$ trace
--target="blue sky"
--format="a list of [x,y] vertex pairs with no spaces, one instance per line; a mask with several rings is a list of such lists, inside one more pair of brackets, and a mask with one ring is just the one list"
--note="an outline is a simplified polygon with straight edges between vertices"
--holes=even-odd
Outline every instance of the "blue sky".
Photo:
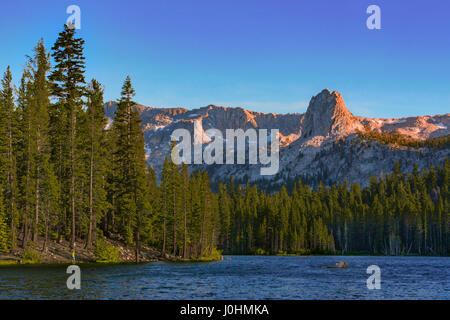
[[[379,117],[398,117],[450,113],[450,2],[442,0],[405,0],[389,1],[341,0],[290,1],[282,0],[136,0],[118,1],[110,0],[80,1],[50,0],[44,1],[16,0],[0,2],[0,68],[2,73],[10,64],[17,84],[25,61],[25,54],[30,54],[37,41],[43,36],[47,49],[51,47],[67,18],[66,8],[73,3],[81,8],[81,29],[77,33],[86,40],[85,54],[88,80],[94,77],[105,85],[105,100],[118,99],[124,78],[129,74],[136,88],[136,102],[156,107],[180,107],[193,108],[212,104],[228,106],[239,106],[263,112],[304,112],[311,97],[325,88],[340,91],[348,107],[356,115]],[[366,28],[367,8],[371,3],[381,7],[381,30],[370,30]]]

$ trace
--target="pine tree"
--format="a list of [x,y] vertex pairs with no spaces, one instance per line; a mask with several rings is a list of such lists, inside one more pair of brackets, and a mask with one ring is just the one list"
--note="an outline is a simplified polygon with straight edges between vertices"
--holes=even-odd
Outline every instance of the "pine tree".
[[183,162],[181,171],[182,187],[182,198],[183,220],[183,259],[187,259],[187,253],[188,247],[187,249],[188,239],[188,231],[187,227],[188,225],[188,217],[190,209],[190,200],[188,191],[189,185],[189,179],[188,166]]
[[61,192],[62,195],[67,194],[67,198],[63,199],[64,206],[64,210],[71,213],[71,247],[75,246],[77,208],[76,179],[79,164],[77,157],[77,147],[79,142],[78,121],[83,112],[82,107],[83,103],[82,98],[84,94],[84,61],[83,50],[84,40],[80,38],[75,38],[75,29],[65,25],[57,40],[52,48],[52,56],[55,62],[54,69],[49,78],[52,82],[52,94],[60,99],[51,110],[53,127],[51,132],[54,136],[53,145],[53,157],[57,168],[59,182],[64,188]]
[[99,82],[93,79],[88,86],[87,91],[88,102],[87,105],[87,129],[89,137],[88,142],[89,174],[89,222],[86,246],[88,248],[92,247],[92,242],[96,240],[97,223],[108,209],[108,204],[106,198],[106,179],[108,162],[107,161],[108,158],[106,146],[105,118],[103,104],[103,90]]
[[14,102],[12,78],[10,67],[8,66],[1,82],[2,86],[1,91],[0,106],[1,110],[0,117],[2,119],[0,124],[3,128],[1,134],[5,134],[0,141],[0,149],[1,153],[0,157],[5,157],[0,166],[2,173],[2,177],[0,181],[4,186],[4,193],[6,208],[6,213],[9,217],[11,237],[11,246],[14,251],[16,245],[18,217],[17,204],[17,196],[18,192],[17,187],[16,156],[16,149],[18,130],[18,114]]
[[189,255],[197,258],[201,256],[200,252],[201,234],[202,203],[201,186],[201,177],[198,171],[197,174],[192,173],[189,180],[189,193],[188,197],[190,198],[191,202],[190,218],[188,222],[188,228],[190,236]]
[[160,226],[158,222],[158,213],[161,209],[159,203],[159,198],[160,196],[158,188],[156,176],[155,172],[150,165],[148,168],[148,180],[149,182],[148,187],[149,211],[148,215],[144,215],[143,218],[142,238],[142,242],[150,246],[155,247],[159,246],[159,241],[158,239],[160,230]]
[[120,99],[114,123],[114,130],[117,137],[115,153],[116,168],[118,169],[117,176],[117,190],[119,190],[117,201],[117,211],[123,222],[122,232],[128,244],[135,244],[136,262],[139,262],[140,244],[140,235],[144,216],[149,214],[150,210],[148,197],[149,193],[145,155],[145,143],[142,128],[142,124],[138,114],[134,108],[135,104],[132,100],[135,93],[128,75],[123,85]]
[[227,186],[223,184],[220,184],[219,189],[219,203],[220,225],[220,241],[223,245],[225,250],[230,250],[230,244],[231,222],[231,209],[230,198],[228,194]]
[[34,113],[32,109],[31,87],[32,83],[31,77],[31,67],[29,63],[23,73],[18,93],[17,103],[20,122],[19,124],[18,161],[18,172],[20,195],[20,208],[23,232],[22,247],[25,248],[30,239],[33,217],[34,188],[32,174],[35,162],[33,152],[36,139],[32,136],[34,132]]
[[[229,185],[219,185],[217,193],[213,192],[207,172],[189,173],[187,165],[177,166],[174,160],[165,159],[161,174],[161,184],[157,185],[157,173],[146,166],[145,144],[141,121],[133,99],[135,93],[129,77],[125,80],[113,125],[106,129],[102,86],[94,79],[85,89],[84,74],[83,40],[75,37],[75,30],[65,26],[52,49],[55,66],[50,75],[50,59],[41,39],[36,46],[33,57],[28,59],[19,86],[16,103],[10,68],[6,69],[0,87],[0,253],[14,250],[21,239],[23,248],[43,237],[42,251],[46,250],[52,237],[69,239],[72,248],[78,236],[89,249],[96,243],[97,235],[123,240],[135,249],[136,261],[139,262],[141,245],[157,246],[164,255],[168,253],[188,259],[215,255],[216,247],[228,253],[301,253],[365,252],[373,254],[406,254],[449,255],[450,160],[446,159],[443,166],[420,171],[415,165],[411,173],[404,174],[400,162],[395,163],[392,174],[371,177],[369,186],[363,188],[357,183],[350,185],[345,182],[329,187],[315,179],[295,182],[291,179],[277,191],[270,184],[270,194],[248,184],[246,176],[238,181],[231,179]],[[390,135],[391,142],[417,147],[419,143]],[[441,147],[448,143],[448,136],[436,141],[429,141],[419,145]],[[51,104],[51,94],[56,100]]]
[[7,218],[5,210],[3,203],[3,194],[1,190],[3,188],[0,188],[0,253],[5,252],[9,252],[11,247],[10,245],[11,241],[10,236],[10,228],[8,227]]
[[[50,162],[49,121],[48,108],[50,104],[50,90],[47,75],[50,69],[49,56],[46,51],[41,39],[35,47],[35,57],[33,61],[34,68],[33,71],[31,90],[31,109],[33,120],[32,132],[31,135],[35,141],[32,145],[32,152],[34,163],[34,172],[32,173],[34,188],[34,209],[35,213],[33,227],[33,242],[36,243],[39,232],[40,214],[43,211],[46,218],[45,223],[45,230],[48,231],[48,223],[50,216],[54,211],[50,212],[43,210],[41,203],[43,198],[45,201],[54,200],[55,190],[55,185],[53,169]],[[47,203],[47,210],[55,209],[58,206],[54,203]]]
[[[170,164],[170,176],[169,180],[170,188],[170,223],[172,227],[172,251],[174,256],[178,255],[177,254],[177,238],[179,225],[178,221],[179,221],[181,217],[180,212],[180,191],[181,179],[179,170],[176,164],[174,159],[171,159]],[[172,146],[175,144],[172,140]]]
[[161,206],[161,212],[160,216],[162,231],[162,248],[161,252],[163,256],[166,254],[167,238],[167,219],[169,212],[169,203],[168,199],[171,190],[170,187],[171,170],[171,166],[167,157],[166,157],[164,161],[162,170],[161,175],[161,183],[160,187],[161,199],[160,198]]

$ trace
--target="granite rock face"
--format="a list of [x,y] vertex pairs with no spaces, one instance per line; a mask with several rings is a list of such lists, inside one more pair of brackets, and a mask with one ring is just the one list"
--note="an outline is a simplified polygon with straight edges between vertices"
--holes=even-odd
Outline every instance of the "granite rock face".
[[[448,148],[435,149],[423,148],[417,149],[381,144],[374,141],[362,141],[356,136],[359,131],[369,131],[387,133],[397,133],[412,139],[422,140],[450,134],[450,114],[411,117],[396,119],[368,118],[355,116],[348,110],[340,93],[325,89],[312,98],[305,113],[279,114],[250,111],[245,109],[210,105],[200,108],[190,110],[183,108],[154,108],[136,104],[136,108],[143,122],[143,129],[146,142],[147,160],[159,176],[165,156],[169,156],[170,136],[175,129],[185,128],[194,136],[194,122],[200,120],[204,130],[214,128],[220,130],[225,138],[225,129],[278,129],[280,142],[280,165],[278,174],[274,176],[260,176],[260,165],[190,165],[190,170],[207,170],[213,180],[226,181],[232,176],[241,181],[255,182],[277,186],[298,177],[313,185],[321,181],[328,185],[346,180],[366,185],[372,175],[378,176],[392,171],[395,162],[400,161],[403,170],[407,172],[412,170],[416,163],[420,169],[427,168],[432,164],[441,165],[450,152]],[[117,104],[109,101],[105,106],[106,117],[108,117],[108,128],[112,123]],[[212,139],[202,139],[203,148],[210,143]]]
[[348,135],[364,129],[362,123],[350,113],[346,107],[342,96],[336,91],[331,92],[327,89],[324,90],[312,98],[310,102],[307,110],[302,120],[302,138],[318,136],[328,137]]

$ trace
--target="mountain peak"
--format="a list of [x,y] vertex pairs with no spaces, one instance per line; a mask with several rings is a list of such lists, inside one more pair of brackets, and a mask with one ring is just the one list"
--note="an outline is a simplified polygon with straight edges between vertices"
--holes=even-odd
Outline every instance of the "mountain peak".
[[307,138],[313,136],[333,136],[346,135],[363,129],[363,125],[355,118],[347,108],[341,94],[336,91],[331,92],[329,89],[323,89],[320,93],[313,97],[310,102],[302,122],[302,137]]

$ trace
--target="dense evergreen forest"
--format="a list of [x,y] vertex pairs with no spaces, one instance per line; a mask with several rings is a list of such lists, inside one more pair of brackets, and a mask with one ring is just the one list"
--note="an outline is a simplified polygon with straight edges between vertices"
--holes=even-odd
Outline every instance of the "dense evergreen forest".
[[256,186],[237,187],[231,182],[228,187],[223,185],[219,186],[219,214],[221,222],[220,244],[224,252],[233,253],[305,254],[312,253],[349,253],[399,255],[407,254],[430,255],[448,255],[450,250],[449,220],[450,206],[449,182],[450,176],[450,162],[447,158],[442,168],[431,167],[428,171],[419,172],[417,168],[407,175],[401,173],[399,162],[395,167],[392,174],[378,178],[373,176],[370,181],[370,185],[363,189],[356,183],[349,185],[345,183],[329,188],[321,184],[314,190],[298,181],[289,194],[285,186],[277,193],[267,194],[258,190]]
[[37,43],[32,56],[28,57],[19,86],[15,89],[9,66],[1,80],[0,115],[0,252],[10,252],[20,248],[32,247],[39,251],[45,251],[50,241],[68,241],[70,247],[81,246],[94,249],[105,238],[117,239],[134,248],[138,262],[141,246],[151,246],[162,252],[187,259],[218,256],[217,249],[234,254],[287,254],[340,253],[445,255],[449,253],[449,186],[450,164],[448,158],[442,168],[431,168],[427,171],[402,174],[398,164],[391,175],[371,179],[369,186],[363,189],[357,184],[342,184],[328,188],[321,184],[314,190],[299,181],[288,191],[284,186],[278,192],[269,194],[255,186],[237,184],[231,179],[228,184],[220,184],[214,193],[207,172],[189,172],[187,165],[177,166],[166,158],[158,185],[153,169],[146,166],[145,144],[141,121],[133,106],[134,90],[129,77],[125,78],[113,125],[107,127],[104,112],[102,85],[94,79],[86,84],[83,49],[84,41],[76,36],[74,30],[65,26],[49,53],[41,40]]
[[[185,167],[180,177],[173,174],[174,166],[167,163],[162,174],[170,177],[157,187],[154,171],[146,166],[145,145],[141,121],[134,107],[133,97],[135,93],[129,77],[124,81],[113,125],[107,129],[104,108],[102,85],[94,79],[86,83],[85,76],[84,40],[76,37],[74,29],[65,26],[49,53],[41,40],[36,44],[32,57],[28,57],[18,89],[13,84],[11,72],[8,66],[1,83],[0,123],[0,252],[13,252],[18,248],[34,248],[38,251],[46,251],[49,241],[68,241],[72,249],[81,245],[88,249],[93,248],[105,237],[117,239],[134,248],[138,262],[141,245],[153,245],[165,253],[171,253],[188,258],[197,258],[216,254],[214,240],[218,235],[212,225],[216,224],[211,213],[214,195],[209,191],[209,178],[204,175],[188,177]],[[185,203],[184,218],[180,212],[183,208],[177,197],[186,200],[188,195],[193,207],[188,220]],[[43,245],[37,248],[38,241]]]

